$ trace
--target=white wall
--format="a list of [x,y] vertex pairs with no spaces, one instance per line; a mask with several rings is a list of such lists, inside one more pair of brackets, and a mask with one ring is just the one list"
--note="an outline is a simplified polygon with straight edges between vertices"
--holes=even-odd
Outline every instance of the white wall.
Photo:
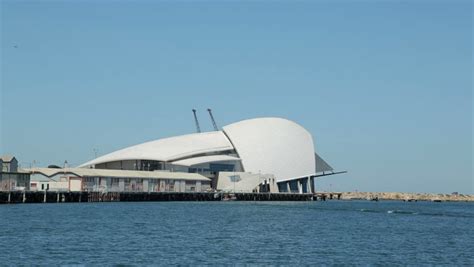
[[[250,192],[257,188],[259,184],[265,181],[272,184],[271,189],[276,186],[276,182],[273,184],[274,176],[270,174],[257,174],[245,172],[220,172],[218,178],[217,186],[217,190],[233,192]],[[231,178],[235,175],[235,179]],[[273,193],[277,191],[272,190]]]
[[311,134],[301,126],[289,120],[278,118],[261,118],[242,121],[226,126],[223,129],[233,144],[242,161],[245,172],[260,173],[270,173],[274,174],[277,180],[282,180],[309,175],[315,173],[315,166],[314,143]]
[[[47,191],[45,190],[52,191],[69,191],[69,182],[67,181],[63,181],[59,182],[55,181],[32,181],[31,180],[30,185],[31,190],[35,190],[35,189],[31,188],[31,184],[34,183],[36,183],[36,187],[36,191]],[[49,184],[49,188],[48,190],[48,186]]]
[[71,191],[75,191],[75,192],[83,190],[82,189],[82,179],[79,177],[70,177],[69,180],[69,190]]

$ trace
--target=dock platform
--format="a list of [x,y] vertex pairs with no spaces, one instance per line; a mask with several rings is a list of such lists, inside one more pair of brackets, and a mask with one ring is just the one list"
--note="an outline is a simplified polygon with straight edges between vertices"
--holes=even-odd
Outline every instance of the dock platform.
[[329,199],[329,195],[319,193],[315,194],[281,193],[234,193],[212,192],[143,192],[69,192],[37,191],[0,191],[0,204],[29,203],[63,203],[86,202],[120,202],[161,201],[224,201],[228,200],[245,201],[303,201],[324,200]]

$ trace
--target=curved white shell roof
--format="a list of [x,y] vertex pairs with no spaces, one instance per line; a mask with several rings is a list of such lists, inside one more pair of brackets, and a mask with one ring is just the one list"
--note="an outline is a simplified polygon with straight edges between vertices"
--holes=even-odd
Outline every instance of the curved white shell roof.
[[234,161],[239,161],[242,159],[226,155],[209,155],[211,156],[206,156],[196,157],[175,161],[171,162],[174,164],[184,166],[190,166],[213,162]]
[[220,131],[216,131],[214,132],[198,133],[168,138],[161,139],[125,148],[97,158],[83,164],[79,167],[89,166],[106,162],[110,162],[124,160],[145,160],[170,161],[195,155],[204,153],[224,151],[233,149],[233,147],[224,134]]
[[[310,133],[301,126],[289,120],[280,118],[258,118],[238,122],[223,127],[223,131],[218,131],[185,135],[157,140],[133,146],[113,152],[83,164],[79,167],[88,166],[108,162],[127,160],[151,160],[171,162],[176,164],[180,163],[187,166],[205,162],[228,160],[240,160],[245,172],[274,174],[276,181],[305,176],[315,173],[315,155],[313,139]],[[201,155],[205,153],[214,153],[236,149],[239,159],[228,155]]]
[[259,118],[255,119],[246,120],[225,126],[223,130],[232,142],[241,160],[245,171],[255,173],[269,173],[274,174],[277,181],[292,178],[306,176],[315,172],[315,165],[314,146],[313,139],[310,133],[301,126],[289,120],[278,118]]

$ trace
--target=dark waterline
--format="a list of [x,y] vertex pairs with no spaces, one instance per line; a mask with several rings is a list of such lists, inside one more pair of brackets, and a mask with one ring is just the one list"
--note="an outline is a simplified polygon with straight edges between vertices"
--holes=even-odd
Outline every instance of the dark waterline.
[[278,265],[315,264],[413,264],[474,265],[474,203],[460,203],[336,201],[324,202],[179,202],[34,204],[0,205],[0,245],[1,265],[55,265],[90,264],[94,265],[201,264],[269,264]]

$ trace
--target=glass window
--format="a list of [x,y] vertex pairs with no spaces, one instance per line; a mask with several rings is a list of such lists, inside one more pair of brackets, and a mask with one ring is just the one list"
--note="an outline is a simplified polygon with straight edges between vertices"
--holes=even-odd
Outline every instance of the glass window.
[[297,180],[293,180],[289,182],[291,192],[296,193],[300,192],[299,191],[298,187],[298,183]]
[[234,169],[234,165],[230,164],[223,164],[215,163],[211,163],[209,169],[211,172],[228,171],[233,171]]
[[287,184],[285,183],[278,183],[278,188],[279,192],[287,192]]

